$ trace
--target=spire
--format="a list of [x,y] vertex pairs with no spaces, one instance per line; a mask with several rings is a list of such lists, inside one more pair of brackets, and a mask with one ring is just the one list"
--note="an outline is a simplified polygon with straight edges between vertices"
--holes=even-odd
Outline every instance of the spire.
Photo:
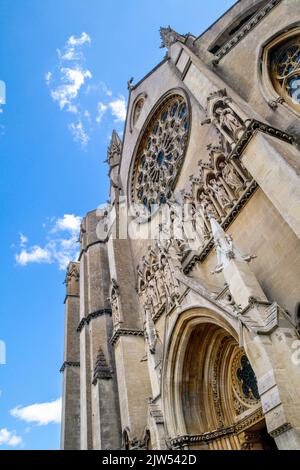
[[122,144],[122,142],[118,134],[115,130],[113,130],[111,138],[110,144],[107,151],[107,160],[110,166],[119,164],[121,156]]
[[238,249],[233,243],[232,237],[228,234],[226,234],[221,226],[212,215],[209,215],[209,218],[215,245],[216,250],[218,263],[216,267],[214,272],[217,273],[221,272],[228,264],[232,259],[243,262],[249,262],[256,257],[255,256],[247,255],[242,255]]

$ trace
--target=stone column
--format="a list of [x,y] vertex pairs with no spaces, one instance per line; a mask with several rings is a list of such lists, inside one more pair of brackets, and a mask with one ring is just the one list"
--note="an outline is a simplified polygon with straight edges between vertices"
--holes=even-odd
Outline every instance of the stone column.
[[65,328],[64,361],[61,370],[63,377],[62,410],[61,439],[61,449],[66,450],[80,450],[80,389],[79,336],[76,330],[79,322],[79,263],[71,262],[68,267],[66,277],[65,319]]
[[223,230],[216,220],[211,218],[211,225],[218,257],[217,272],[222,271],[236,304],[242,309],[239,316],[241,323],[241,340],[257,378],[259,391],[268,431],[275,440],[278,448],[286,450],[293,449],[300,449],[300,371],[298,361],[293,360],[294,347],[298,345],[298,334],[281,308],[275,303],[269,302],[254,274],[250,269],[247,263],[251,260],[251,256],[243,256],[233,244],[232,240]]

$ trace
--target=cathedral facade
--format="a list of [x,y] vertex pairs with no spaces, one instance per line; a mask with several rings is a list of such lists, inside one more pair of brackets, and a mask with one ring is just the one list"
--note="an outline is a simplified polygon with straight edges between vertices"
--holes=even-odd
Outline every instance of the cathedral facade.
[[128,82],[129,98],[123,140],[114,131],[108,151],[110,198],[107,206],[92,210],[82,219],[79,260],[69,263],[66,276],[64,361],[61,370],[63,377],[63,402],[61,444],[62,449],[183,449],[187,450],[250,449],[300,449],[300,164],[300,0],[240,0],[199,37],[189,34],[182,35],[169,28],[161,28],[162,47],[166,49],[165,58],[138,83]]

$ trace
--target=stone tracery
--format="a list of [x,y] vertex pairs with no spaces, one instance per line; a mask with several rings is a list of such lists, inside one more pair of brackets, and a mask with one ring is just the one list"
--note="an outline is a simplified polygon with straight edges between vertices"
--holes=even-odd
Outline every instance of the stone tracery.
[[283,100],[291,101],[293,105],[299,107],[300,103],[300,41],[299,37],[297,37],[286,41],[277,48],[271,52],[270,63],[271,61],[270,68],[271,77],[274,87]]
[[162,104],[154,114],[147,127],[144,133],[137,152],[133,170],[132,193],[132,200],[136,203],[142,204],[151,211],[154,206],[164,203],[170,197],[183,162],[187,146],[189,131],[189,112],[187,103],[183,97],[179,95],[171,95]]

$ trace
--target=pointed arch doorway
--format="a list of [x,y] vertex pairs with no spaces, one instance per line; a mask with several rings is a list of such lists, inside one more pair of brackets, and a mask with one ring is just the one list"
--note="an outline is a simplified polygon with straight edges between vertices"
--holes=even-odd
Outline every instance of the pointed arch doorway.
[[236,333],[232,327],[211,312],[200,310],[192,310],[181,315],[175,327],[169,344],[164,386],[164,401],[166,420],[169,424],[168,434],[173,448],[213,450],[276,450],[276,444],[267,432],[254,372],[243,348],[238,345]]

